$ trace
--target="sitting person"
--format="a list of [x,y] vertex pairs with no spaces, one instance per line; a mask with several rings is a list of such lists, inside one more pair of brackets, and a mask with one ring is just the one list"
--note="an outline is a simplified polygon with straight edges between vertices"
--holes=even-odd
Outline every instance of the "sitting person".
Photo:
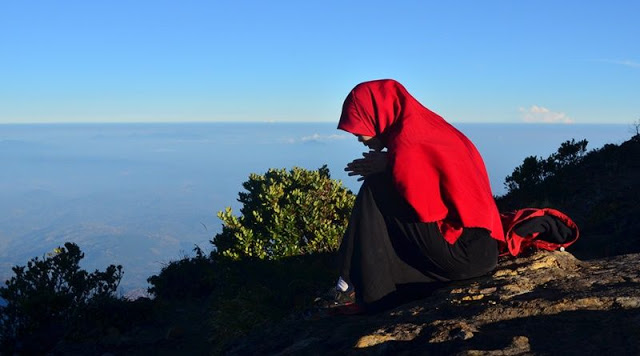
[[393,80],[377,80],[359,84],[353,89],[344,102],[338,128],[354,134],[370,151],[347,165],[348,175],[358,175],[364,181],[357,196],[350,220],[339,250],[340,274],[336,288],[335,303],[356,306],[358,311],[371,307],[409,286],[429,285],[481,276],[495,270],[498,254],[497,241],[504,241],[500,217],[491,192],[488,176],[482,158],[470,140],[439,116],[423,106],[399,83]]

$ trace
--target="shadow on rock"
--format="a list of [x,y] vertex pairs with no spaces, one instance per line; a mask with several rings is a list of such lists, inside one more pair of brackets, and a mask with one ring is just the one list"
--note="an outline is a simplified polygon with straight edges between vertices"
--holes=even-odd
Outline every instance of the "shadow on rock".
[[390,340],[359,351],[365,354],[446,354],[469,355],[520,355],[524,354],[543,355],[640,355],[640,308],[630,310],[600,311],[585,310],[565,312],[553,315],[534,316],[487,324],[482,327],[476,332],[467,331],[462,329],[452,330],[451,340],[440,343],[429,343],[430,330],[423,330],[421,336],[409,341]]

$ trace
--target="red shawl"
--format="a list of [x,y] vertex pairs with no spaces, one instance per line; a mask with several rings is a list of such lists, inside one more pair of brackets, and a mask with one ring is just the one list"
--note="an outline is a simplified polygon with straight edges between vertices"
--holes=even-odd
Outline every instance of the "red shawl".
[[481,156],[469,139],[439,116],[422,105],[399,83],[393,80],[378,80],[358,84],[346,98],[338,128],[356,135],[372,136],[381,139],[388,149],[393,178],[397,189],[414,209],[422,222],[437,222],[445,239],[452,244],[459,238],[463,227],[483,228],[490,231],[493,238],[504,242],[504,236],[499,213],[492,195],[488,176]]

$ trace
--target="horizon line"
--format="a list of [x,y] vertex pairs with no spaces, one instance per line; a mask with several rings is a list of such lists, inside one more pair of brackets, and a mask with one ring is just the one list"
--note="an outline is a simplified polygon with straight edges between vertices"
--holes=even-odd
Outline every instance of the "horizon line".
[[[81,125],[106,125],[129,124],[324,124],[335,123],[337,126],[338,121],[318,120],[307,121],[279,120],[242,120],[238,121],[224,120],[217,120],[205,121],[194,120],[190,121],[60,121],[12,122],[0,122],[0,125],[72,125],[76,124]],[[584,125],[633,125],[633,120],[627,123],[619,122],[533,122],[519,121],[515,122],[495,121],[447,121],[451,124],[494,124],[517,125],[544,125],[561,126]]]

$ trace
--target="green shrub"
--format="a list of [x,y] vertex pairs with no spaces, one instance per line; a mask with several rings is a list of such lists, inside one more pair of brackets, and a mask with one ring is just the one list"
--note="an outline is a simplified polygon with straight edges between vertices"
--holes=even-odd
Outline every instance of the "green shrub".
[[76,244],[66,242],[64,247],[58,247],[46,257],[31,259],[26,266],[16,266],[12,268],[15,276],[5,282],[6,286],[0,289],[0,297],[6,301],[7,305],[0,308],[0,345],[10,353],[25,347],[41,348],[36,350],[22,350],[28,353],[43,350],[66,332],[71,322],[81,319],[84,308],[93,302],[113,298],[123,274],[122,266],[111,265],[103,272],[97,271],[89,273],[78,266],[84,255]]
[[337,181],[331,179],[328,168],[324,166],[319,169],[310,171],[301,168],[270,170],[263,175],[253,174],[242,184],[246,191],[238,194],[241,204],[241,216],[234,216],[230,208],[218,214],[223,223],[223,230],[211,240],[217,249],[207,257],[196,247],[196,256],[169,263],[159,274],[148,279],[152,286],[148,291],[163,299],[179,299],[198,297],[209,305],[211,339],[214,349],[219,351],[229,342],[252,329],[304,309],[311,305],[314,298],[334,282],[337,275],[335,254],[347,224],[356,197]]
[[169,299],[199,298],[207,296],[212,292],[220,277],[215,261],[212,258],[206,257],[200,248],[196,247],[194,251],[196,255],[193,257],[186,257],[176,261],[172,261],[162,268],[159,274],[151,276],[147,280],[151,286],[147,291],[158,297]]
[[272,260],[253,258],[244,258],[237,260],[222,256],[218,258],[217,268],[223,283],[218,284],[210,301],[210,339],[215,350],[223,349],[230,342],[254,329],[303,311],[311,306],[315,297],[325,292],[334,283],[338,272],[335,253],[314,253]]
[[223,223],[222,232],[216,235],[211,242],[215,245],[217,254],[237,259],[244,257],[256,257],[262,259],[274,259],[316,252],[332,251],[337,249],[348,222],[355,196],[338,181],[331,179],[327,165],[312,171],[297,167],[288,171],[284,169],[271,169],[263,175],[251,174],[248,181],[242,183],[247,192],[240,192],[238,201],[243,204],[240,217],[235,216],[229,207],[217,214]]
[[581,161],[585,154],[588,141],[586,140],[577,141],[573,140],[563,142],[556,152],[545,159],[539,158],[536,156],[530,156],[524,159],[523,163],[519,166],[515,168],[511,175],[507,176],[504,183],[509,192],[522,191],[530,189],[544,181],[566,167],[575,165]]

